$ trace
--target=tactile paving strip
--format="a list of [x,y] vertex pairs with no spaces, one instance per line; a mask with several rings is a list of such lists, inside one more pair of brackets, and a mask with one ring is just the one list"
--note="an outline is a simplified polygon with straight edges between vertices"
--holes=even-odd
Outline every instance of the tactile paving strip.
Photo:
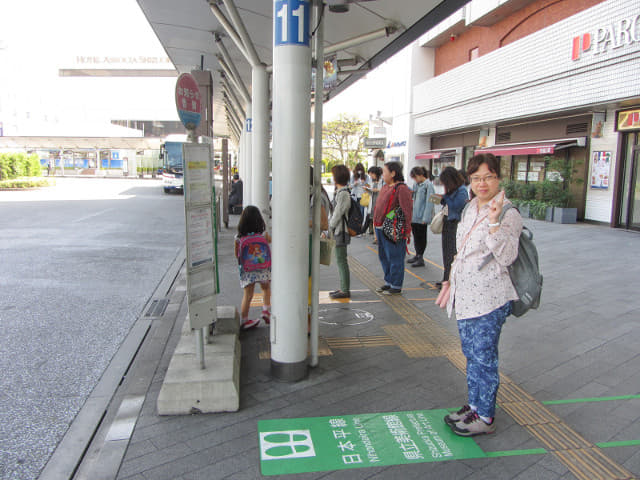
[[381,336],[348,337],[329,337],[325,339],[327,344],[330,349],[366,348],[371,347],[395,346],[396,344],[393,339],[388,336],[385,335]]
[[[581,436],[529,394],[511,381],[506,375],[501,374],[501,384],[498,396],[498,403],[503,410],[535,437],[580,480],[633,480],[636,476],[603,454],[601,450]],[[439,356],[446,356],[462,373],[466,372],[466,360],[460,350],[458,339],[439,325],[402,295],[389,296],[380,295],[383,301],[409,323],[405,325],[388,325],[383,328],[399,347],[411,358]],[[374,292],[381,281],[354,258],[349,256],[350,270],[367,286]]]

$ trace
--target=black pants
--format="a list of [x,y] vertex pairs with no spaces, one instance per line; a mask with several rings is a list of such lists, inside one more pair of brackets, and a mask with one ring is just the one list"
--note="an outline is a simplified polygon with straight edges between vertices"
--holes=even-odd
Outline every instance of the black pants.
[[416,223],[411,223],[411,225],[414,241],[414,245],[416,252],[416,257],[422,258],[427,245],[427,229],[428,225],[424,224]]
[[448,281],[450,275],[451,265],[455,256],[457,253],[456,244],[457,220],[450,221],[445,218],[443,223],[442,238],[442,247],[444,270],[443,281]]
[[367,214],[366,217],[362,231],[364,233],[368,231],[368,233],[373,234],[373,229],[372,214]]

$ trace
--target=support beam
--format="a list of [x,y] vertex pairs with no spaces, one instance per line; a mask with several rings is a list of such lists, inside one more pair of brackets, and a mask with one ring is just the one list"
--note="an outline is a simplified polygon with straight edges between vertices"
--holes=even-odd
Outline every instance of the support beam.
[[249,61],[247,52],[244,48],[241,38],[235,30],[233,26],[215,3],[216,0],[211,0],[209,5],[214,15],[223,27],[228,36],[233,40],[237,47],[245,58]]
[[230,16],[236,31],[240,37],[245,50],[247,59],[251,66],[255,68],[261,64],[259,57],[243,22],[237,10],[233,0],[224,0],[223,2]]
[[238,97],[234,88],[228,83],[226,78],[222,84],[223,93],[226,94],[231,103],[234,107],[239,115],[241,115],[244,119],[246,116],[246,111],[244,106],[241,101]]
[[241,95],[245,98],[246,103],[250,103],[250,96],[247,87],[243,82],[240,74],[221,40],[216,43],[221,54],[221,57],[218,57],[218,61],[231,81],[233,81]]
[[[319,272],[321,205],[322,192],[321,187],[322,139],[323,102],[314,102],[314,149],[313,206],[311,270],[311,330],[310,334],[311,346],[311,356],[310,365],[315,368],[318,364],[319,319],[318,315],[319,301]],[[323,71],[323,44],[324,24],[322,12],[323,7],[322,0],[314,0],[313,7],[313,25],[315,25],[314,52],[314,61],[316,70],[314,90],[322,96],[323,88],[323,75],[319,73]]]
[[335,52],[381,38],[386,37],[394,33],[399,29],[395,26],[388,26],[341,42],[338,42],[324,49],[324,55],[325,57]]

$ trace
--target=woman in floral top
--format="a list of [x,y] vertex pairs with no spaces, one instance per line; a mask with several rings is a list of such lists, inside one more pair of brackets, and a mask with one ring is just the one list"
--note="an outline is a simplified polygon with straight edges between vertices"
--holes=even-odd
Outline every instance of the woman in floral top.
[[[510,313],[512,300],[519,299],[506,269],[517,259],[519,238],[523,224],[521,216],[516,209],[508,209],[501,221],[500,216],[504,203],[508,202],[499,186],[499,161],[491,154],[478,154],[471,159],[468,166],[468,172],[474,197],[463,211],[457,230],[457,255],[453,263],[446,306],[449,316],[454,308],[461,340],[462,351],[467,359],[468,403],[457,412],[445,416],[445,421],[457,435],[470,436],[495,432],[496,427],[494,420],[496,398],[499,385],[498,360],[498,344],[502,326]],[[481,265],[488,256],[492,259],[481,269]]]

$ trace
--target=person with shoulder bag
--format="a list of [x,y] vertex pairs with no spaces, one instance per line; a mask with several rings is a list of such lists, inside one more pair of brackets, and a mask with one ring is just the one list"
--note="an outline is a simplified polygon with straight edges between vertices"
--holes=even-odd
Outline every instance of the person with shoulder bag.
[[413,194],[413,215],[411,221],[411,226],[414,242],[415,256],[406,261],[414,267],[420,267],[425,265],[423,257],[427,244],[427,228],[433,217],[434,209],[433,203],[428,200],[430,196],[434,194],[434,189],[433,185],[429,179],[430,174],[424,167],[416,166],[410,171],[410,176],[416,183]]
[[340,278],[340,289],[330,292],[330,297],[335,299],[350,298],[350,274],[347,256],[347,247],[350,243],[350,235],[347,229],[347,223],[346,219],[351,205],[351,193],[349,189],[349,169],[344,165],[337,165],[332,168],[333,178],[335,186],[335,191],[333,201],[333,212],[329,221],[329,232],[331,236],[335,241],[335,255]]
[[498,345],[502,327],[508,315],[512,314],[512,303],[519,298],[511,279],[508,268],[518,257],[519,240],[523,225],[521,216],[515,208],[505,208],[509,201],[500,189],[500,170],[498,160],[491,154],[479,154],[470,159],[468,169],[473,198],[464,209],[457,227],[457,256],[451,268],[450,285],[444,286],[436,302],[440,306],[447,309],[449,317],[455,309],[462,350],[467,360],[468,403],[456,412],[446,415],[444,420],[458,436],[471,436],[493,433],[496,429],[494,417],[500,378],[498,368]]
[[[387,162],[382,168],[382,178],[385,184],[380,190],[376,203],[373,220],[376,233],[379,257],[384,274],[385,284],[375,290],[385,295],[396,295],[401,293],[404,276],[404,264],[407,243],[411,233],[409,223],[413,213],[413,206],[411,192],[405,183],[401,164],[397,162]],[[387,231],[388,226],[392,231]]]
[[452,263],[457,252],[456,247],[456,238],[457,226],[460,219],[460,215],[468,200],[468,191],[465,185],[464,179],[454,167],[449,166],[442,171],[439,177],[445,188],[445,193],[442,197],[441,204],[443,204],[446,212],[443,222],[442,231],[442,248],[444,272],[442,282],[437,282],[435,286],[442,287],[448,283]]

